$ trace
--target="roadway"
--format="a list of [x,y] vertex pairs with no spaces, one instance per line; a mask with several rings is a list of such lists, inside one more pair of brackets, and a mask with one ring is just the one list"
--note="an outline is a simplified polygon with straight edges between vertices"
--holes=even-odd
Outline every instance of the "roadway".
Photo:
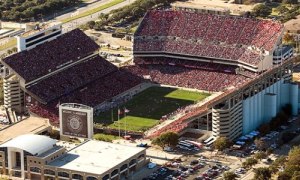
[[[120,8],[127,5],[131,4],[136,1],[134,0],[125,0],[124,2],[120,3],[108,8],[101,11],[99,11],[91,15],[77,19],[71,21],[67,23],[63,24],[63,31],[64,33],[74,29],[80,26],[81,25],[86,24],[88,21],[97,20],[99,15],[102,13],[108,13],[112,10]],[[113,0],[103,0],[99,1],[95,0],[92,0],[87,2],[88,5],[85,6],[63,14],[58,16],[53,19],[48,20],[51,21],[55,20],[59,21],[63,21],[62,20],[76,15],[95,8],[97,7],[105,4],[112,1]],[[8,50],[6,49],[1,51],[0,52],[0,56],[3,52],[4,53]],[[11,47],[7,49],[10,49],[14,47]]]
[[[112,10],[120,8],[133,3],[136,0],[125,0],[124,2],[120,3],[108,8],[90,15],[77,19],[71,21],[63,24],[63,32],[67,32],[76,28],[80,26],[81,25],[85,24],[90,21],[97,20],[100,14],[103,13],[105,14],[110,12]],[[86,11],[93,9],[96,7],[103,5],[112,1],[113,0],[103,0],[98,2],[92,3],[89,5],[76,10],[57,17],[56,16],[55,20],[62,21],[62,20],[70,17],[75,16]]]

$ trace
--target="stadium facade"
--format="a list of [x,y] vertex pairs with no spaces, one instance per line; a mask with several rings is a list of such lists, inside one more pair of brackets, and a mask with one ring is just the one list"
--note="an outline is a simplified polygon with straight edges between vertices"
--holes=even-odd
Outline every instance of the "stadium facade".
[[[17,79],[21,90],[19,97],[25,98],[19,111],[17,106],[9,106],[14,110],[22,112],[27,110],[45,118],[49,118],[53,124],[58,124],[58,105],[64,103],[78,103],[93,107],[95,111],[107,103],[115,102],[127,95],[131,96],[144,88],[143,84],[160,84],[207,91],[212,93],[217,92],[222,95],[193,109],[189,109],[182,117],[163,127],[154,131],[149,137],[156,136],[165,131],[173,131],[180,132],[186,128],[194,128],[193,124],[200,119],[205,119],[209,125],[207,130],[211,131],[211,140],[215,139],[220,136],[225,136],[234,139],[255,129],[261,124],[269,121],[285,104],[291,104],[293,108],[293,116],[298,114],[298,86],[292,82],[293,64],[292,59],[293,55],[291,47],[282,45],[283,25],[276,21],[262,20],[226,15],[206,14],[192,12],[171,10],[151,10],[144,17],[134,35],[134,64],[118,68],[98,55],[99,46],[78,29],[66,33],[36,47],[13,55],[4,59],[2,63],[8,68]],[[9,76],[4,81],[9,84]]]

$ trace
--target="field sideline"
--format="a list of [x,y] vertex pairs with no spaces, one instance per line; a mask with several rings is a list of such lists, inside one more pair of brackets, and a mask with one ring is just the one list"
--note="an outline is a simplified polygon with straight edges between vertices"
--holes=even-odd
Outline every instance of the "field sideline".
[[132,131],[145,131],[154,126],[158,123],[162,116],[166,115],[174,111],[180,107],[186,106],[202,100],[211,95],[207,93],[202,93],[172,88],[162,87],[151,87],[138,94],[120,108],[122,110],[126,107],[130,112],[125,114],[120,115],[120,121],[117,121],[118,117],[117,112],[117,108],[110,111],[105,112],[94,118],[95,123],[104,125],[117,130],[120,126],[120,129]]

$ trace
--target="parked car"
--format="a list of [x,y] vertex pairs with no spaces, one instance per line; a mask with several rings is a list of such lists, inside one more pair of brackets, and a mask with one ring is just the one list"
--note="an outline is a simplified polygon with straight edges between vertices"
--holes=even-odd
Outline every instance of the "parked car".
[[141,143],[139,144],[135,145],[138,147],[148,147],[147,143]]
[[190,165],[195,165],[199,163],[199,161],[198,160],[194,160],[192,161],[191,161]]
[[156,164],[151,162],[146,166],[150,169],[152,169],[156,167]]

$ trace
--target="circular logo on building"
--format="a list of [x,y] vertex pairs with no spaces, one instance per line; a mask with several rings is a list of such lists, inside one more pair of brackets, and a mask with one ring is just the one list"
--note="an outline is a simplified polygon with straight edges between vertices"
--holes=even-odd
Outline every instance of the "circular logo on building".
[[68,122],[67,124],[69,129],[73,131],[71,132],[78,133],[82,130],[82,121],[80,117],[76,115],[70,115],[67,120]]

